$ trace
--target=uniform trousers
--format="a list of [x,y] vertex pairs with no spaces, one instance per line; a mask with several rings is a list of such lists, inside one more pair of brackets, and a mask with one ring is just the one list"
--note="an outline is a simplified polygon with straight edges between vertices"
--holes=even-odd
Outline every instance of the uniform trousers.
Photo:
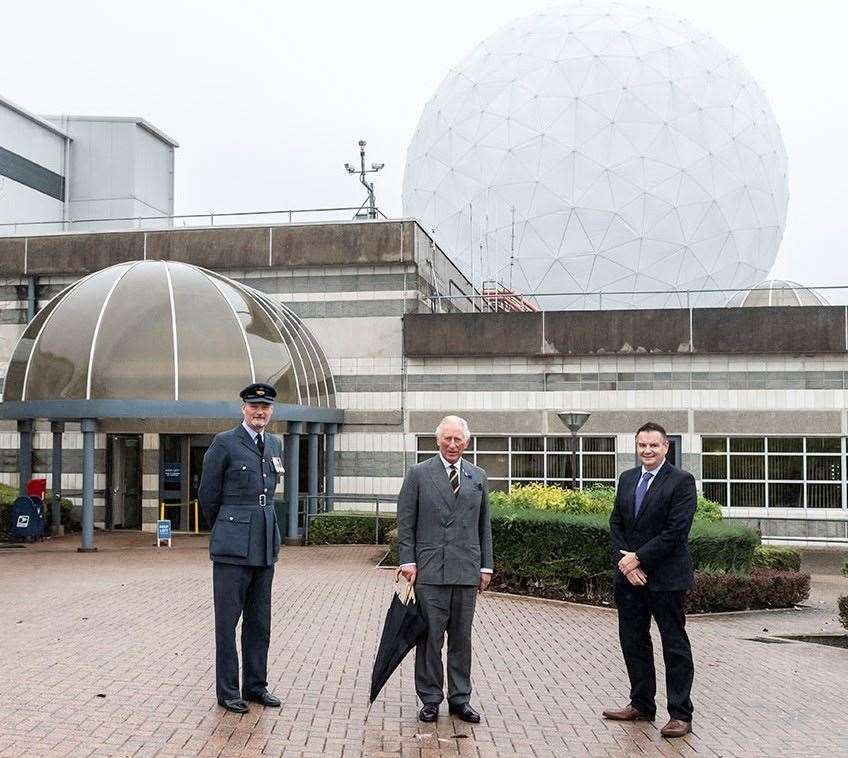
[[[215,618],[216,656],[216,693],[219,701],[261,694],[267,689],[267,662],[271,622],[271,590],[274,574],[274,566],[250,566],[213,562],[213,587]],[[242,618],[241,640],[242,660],[242,688],[239,690],[239,663],[235,635],[236,627],[240,617]]]

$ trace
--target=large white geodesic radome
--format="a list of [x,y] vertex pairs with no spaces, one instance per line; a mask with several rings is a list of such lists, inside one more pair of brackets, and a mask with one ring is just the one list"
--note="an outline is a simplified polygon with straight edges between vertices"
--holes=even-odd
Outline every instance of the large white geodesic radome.
[[[651,306],[724,303],[729,295],[704,290],[748,287],[764,278],[774,262],[783,233],[788,200],[787,157],[778,126],[763,92],[738,59],[705,33],[659,10],[612,3],[553,8],[519,19],[483,42],[450,72],[425,107],[407,155],[403,192],[404,215],[417,217],[475,284],[492,279],[525,293],[579,293],[537,300],[542,307]],[[635,294],[662,289],[674,294]],[[686,290],[698,291],[692,298],[679,294]],[[578,294],[606,292],[601,298]]]

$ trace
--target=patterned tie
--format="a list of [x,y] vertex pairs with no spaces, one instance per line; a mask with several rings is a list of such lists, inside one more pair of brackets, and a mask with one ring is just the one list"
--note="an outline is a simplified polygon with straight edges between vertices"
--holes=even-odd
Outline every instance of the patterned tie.
[[264,457],[264,440],[262,434],[258,434],[256,437],[256,443],[260,456]]
[[449,467],[449,482],[455,497],[459,494],[460,484],[457,468],[454,464]]
[[636,489],[634,507],[634,518],[638,517],[643,501],[648,489],[649,484],[655,472],[645,471],[640,480]]

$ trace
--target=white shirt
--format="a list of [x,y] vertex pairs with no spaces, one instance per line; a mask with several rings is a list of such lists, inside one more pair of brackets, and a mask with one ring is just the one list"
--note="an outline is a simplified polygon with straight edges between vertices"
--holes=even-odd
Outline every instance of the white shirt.
[[242,421],[242,425],[247,431],[250,435],[253,442],[256,444],[256,438],[261,436],[263,440],[264,445],[264,435],[260,432],[256,432],[253,428],[248,425],[246,421]]
[[[453,464],[449,463],[439,452],[438,456],[445,469],[446,474],[450,479],[450,471],[451,467],[455,467],[458,475],[461,475],[461,465],[462,461],[461,457]],[[492,574],[493,570],[490,568],[481,568],[480,573]],[[417,563],[408,563],[400,565],[400,568],[411,567],[415,567]]]

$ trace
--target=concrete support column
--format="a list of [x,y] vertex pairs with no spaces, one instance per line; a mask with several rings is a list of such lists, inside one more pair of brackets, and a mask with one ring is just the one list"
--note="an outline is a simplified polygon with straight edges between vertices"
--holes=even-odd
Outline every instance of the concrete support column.
[[36,276],[27,276],[27,323],[30,323],[36,314]]
[[19,473],[19,495],[24,496],[26,492],[27,485],[32,477],[32,446],[33,420],[26,419],[17,421],[17,428],[20,436],[19,449],[18,469]]
[[327,511],[332,511],[334,506],[332,495],[334,494],[334,483],[336,468],[335,440],[338,429],[338,425],[333,423],[325,425],[325,485],[326,507]]
[[300,437],[303,430],[303,422],[289,422],[288,431],[285,437],[285,454],[286,460],[285,483],[285,493],[288,510],[288,524],[286,544],[300,544],[300,537],[298,527],[299,473],[299,453]]
[[92,552],[97,551],[93,544],[94,496],[95,431],[97,422],[93,419],[81,419],[81,429],[83,437],[83,474],[82,487],[83,491],[82,504],[82,545],[77,552]]
[[319,469],[319,456],[320,424],[314,423],[307,424],[308,438],[308,483],[307,514],[314,514],[318,512]]
[[62,454],[63,434],[65,426],[64,422],[53,421],[51,425],[52,439],[52,464],[51,468],[52,482],[51,527],[51,535],[60,536],[64,534],[64,528],[61,523],[61,492],[62,470]]

